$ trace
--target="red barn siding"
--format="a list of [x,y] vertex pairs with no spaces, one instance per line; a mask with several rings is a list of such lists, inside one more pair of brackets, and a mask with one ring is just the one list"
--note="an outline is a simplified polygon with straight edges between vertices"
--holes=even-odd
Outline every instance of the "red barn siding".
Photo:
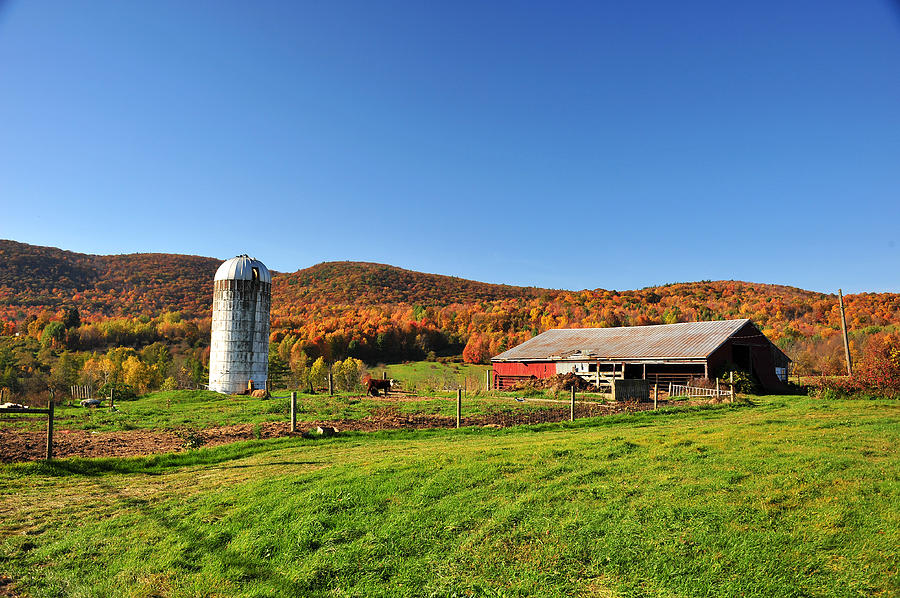
[[501,389],[507,388],[521,381],[533,378],[548,378],[556,374],[556,366],[555,362],[493,362],[493,371],[494,389]]
[[548,378],[556,374],[556,367],[555,362],[531,362],[527,363],[519,362],[495,362],[493,365],[494,376],[522,376],[529,377],[534,376],[538,378]]

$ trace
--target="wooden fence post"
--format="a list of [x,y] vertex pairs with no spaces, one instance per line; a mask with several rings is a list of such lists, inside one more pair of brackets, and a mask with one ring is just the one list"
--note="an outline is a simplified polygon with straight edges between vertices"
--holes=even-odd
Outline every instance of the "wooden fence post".
[[485,390],[489,392],[491,389],[491,370],[486,370],[485,373]]
[[296,404],[296,392],[290,392],[290,412],[291,410],[290,419],[290,429],[291,433],[296,432],[296,417],[297,413]]
[[456,427],[459,428],[461,427],[461,411],[462,393],[462,389],[457,389],[457,395],[456,418]]
[[669,394],[669,400],[671,401],[672,394],[673,388],[673,383],[670,381],[669,387],[669,391],[668,396]]
[[53,443],[54,411],[54,403],[51,393],[51,397],[48,403],[48,411],[47,434],[46,457],[47,461],[53,459]]
[[576,393],[575,386],[574,383],[571,388],[570,416],[570,421],[574,421],[575,417],[575,397]]
[[328,378],[328,388],[329,396],[333,396],[333,374],[329,369]]
[[733,372],[732,370],[729,374],[730,390],[730,403],[734,403],[734,387],[733,376]]

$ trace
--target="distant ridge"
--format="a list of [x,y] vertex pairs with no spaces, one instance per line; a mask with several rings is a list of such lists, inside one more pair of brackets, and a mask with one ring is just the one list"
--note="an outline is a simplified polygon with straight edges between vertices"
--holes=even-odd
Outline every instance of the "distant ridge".
[[0,240],[0,305],[5,311],[32,308],[57,309],[65,305],[74,305],[86,314],[119,315],[137,315],[168,310],[180,310],[193,314],[209,309],[211,293],[209,283],[221,260],[191,255],[145,253],[104,256],[78,253],[51,247],[36,246],[9,240]]
[[431,305],[532,297],[554,291],[543,289],[486,283],[445,275],[422,273],[384,264],[365,262],[337,261],[321,263],[292,273],[278,274],[274,292],[277,300],[288,303],[310,297],[314,293],[319,299],[334,303],[360,305],[405,303]]
[[[676,283],[625,291],[599,289],[572,291],[490,284],[450,276],[422,273],[384,264],[345,261],[322,263],[290,273],[273,272],[272,340],[284,362],[296,356],[295,345],[311,356],[357,356],[371,361],[421,359],[429,355],[460,355],[469,362],[481,362],[552,328],[598,328],[748,318],[784,350],[792,349],[800,363],[818,363],[824,371],[839,371],[842,347],[839,341],[840,319],[835,296],[787,286],[735,281],[709,281]],[[85,321],[116,317],[153,318],[165,311],[180,311],[185,318],[209,319],[211,308],[211,282],[221,259],[198,256],[156,253],[98,256],[0,239],[0,322],[6,330],[20,330],[25,317],[49,312],[49,319],[59,318],[63,307],[76,306]],[[900,293],[862,293],[845,297],[848,322],[858,344],[870,334],[900,332]]]
[[[18,311],[53,310],[75,304],[83,313],[107,316],[154,314],[164,311],[181,311],[190,316],[206,316],[211,308],[211,281],[222,259],[190,255],[151,253],[108,255],[83,254],[52,247],[37,246],[10,240],[0,240],[0,315],[14,320]],[[291,273],[273,273],[274,302],[291,303],[295,301],[354,305],[411,303],[438,305],[536,296],[549,290],[486,283],[449,276],[416,272],[389,265],[364,262],[339,261],[322,263]]]

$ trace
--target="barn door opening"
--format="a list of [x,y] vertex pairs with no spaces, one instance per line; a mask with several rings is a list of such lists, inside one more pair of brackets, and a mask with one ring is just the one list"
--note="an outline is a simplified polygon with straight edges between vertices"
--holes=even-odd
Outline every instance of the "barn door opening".
[[733,360],[736,366],[741,369],[748,372],[752,372],[752,366],[751,347],[746,345],[733,345],[732,348]]

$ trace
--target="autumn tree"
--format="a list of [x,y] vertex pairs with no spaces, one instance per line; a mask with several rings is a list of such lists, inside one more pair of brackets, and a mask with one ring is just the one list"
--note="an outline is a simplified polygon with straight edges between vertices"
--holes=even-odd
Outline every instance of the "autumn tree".
[[147,393],[152,387],[153,389],[157,371],[154,367],[142,361],[135,355],[130,355],[121,363],[122,381],[133,388],[139,394]]
[[310,369],[309,378],[310,388],[314,391],[319,388],[327,386],[327,377],[329,372],[329,368],[324,358],[320,356],[315,360]]
[[489,343],[479,334],[473,334],[469,339],[463,351],[463,358],[466,363],[478,364],[485,363],[490,359],[489,350]]
[[8,346],[0,346],[0,388],[5,388],[12,392],[19,392],[21,389],[20,377],[22,373],[19,368],[19,362],[11,348]]
[[294,343],[291,348],[289,365],[295,386],[306,390],[312,393],[312,385],[310,377],[310,360],[300,343]]
[[77,358],[68,351],[64,351],[59,357],[55,364],[51,367],[50,382],[52,387],[59,392],[68,392],[72,385],[77,384],[80,372],[80,364]]
[[361,389],[361,381],[366,372],[365,364],[361,360],[350,357],[341,362],[336,362],[333,367],[334,380],[338,390],[345,391],[357,391]]
[[72,306],[65,308],[63,315],[62,322],[63,326],[68,330],[73,330],[78,328],[81,324],[80,314],[77,308]]
[[41,332],[40,340],[43,347],[52,348],[58,348],[63,346],[66,338],[66,330],[62,322],[56,321],[48,322]]

